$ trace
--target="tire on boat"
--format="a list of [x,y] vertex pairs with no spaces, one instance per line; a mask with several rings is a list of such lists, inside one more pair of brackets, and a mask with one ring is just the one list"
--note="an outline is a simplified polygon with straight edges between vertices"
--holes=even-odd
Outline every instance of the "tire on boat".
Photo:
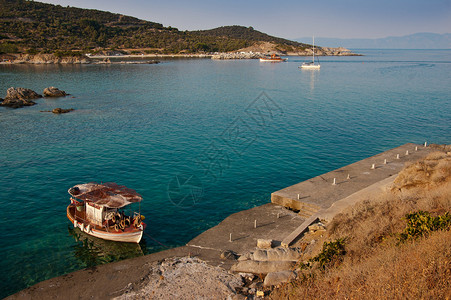
[[77,220],[74,220],[74,224],[73,222],[74,228],[76,228],[78,224]]
[[126,229],[125,228],[125,221],[123,218],[119,223],[119,228],[122,230]]
[[140,225],[141,221],[141,219],[139,215],[138,215],[134,218],[133,223],[133,224],[136,228],[137,227]]

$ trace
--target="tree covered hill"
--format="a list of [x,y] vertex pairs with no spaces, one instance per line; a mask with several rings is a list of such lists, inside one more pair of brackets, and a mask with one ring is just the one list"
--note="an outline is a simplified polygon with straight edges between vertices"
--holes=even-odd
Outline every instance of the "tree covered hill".
[[228,52],[251,46],[259,41],[267,41],[286,46],[303,47],[304,44],[270,36],[255,30],[251,27],[233,26],[226,26],[210,30],[196,31],[180,31],[176,28],[166,27],[158,23],[138,19],[133,17],[97,10],[62,6],[22,0],[0,0],[0,53],[26,52],[30,53],[80,50],[86,52],[102,49],[144,49],[148,53],[187,53]]
[[249,41],[260,42],[262,41],[267,42],[271,42],[284,45],[288,45],[298,47],[304,47],[308,45],[302,43],[281,38],[275,37],[269,35],[256,30],[252,27],[248,27],[233,25],[235,26],[224,26],[213,29],[207,30],[197,31],[193,32],[206,36],[226,37],[240,39],[245,39]]

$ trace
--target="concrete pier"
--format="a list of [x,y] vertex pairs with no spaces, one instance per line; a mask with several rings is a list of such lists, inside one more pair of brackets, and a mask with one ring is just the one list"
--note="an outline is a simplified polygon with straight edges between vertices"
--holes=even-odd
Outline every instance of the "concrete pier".
[[396,174],[408,163],[412,163],[423,157],[434,150],[428,147],[420,147],[416,144],[409,143],[384,152],[319,176],[310,179],[277,191],[271,194],[271,202],[299,212],[301,216],[308,218],[314,215],[321,210],[328,209],[336,202],[389,177]]

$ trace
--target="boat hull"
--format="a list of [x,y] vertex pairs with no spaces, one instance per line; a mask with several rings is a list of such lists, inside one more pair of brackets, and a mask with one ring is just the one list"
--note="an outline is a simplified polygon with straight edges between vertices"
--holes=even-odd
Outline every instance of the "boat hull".
[[312,65],[301,65],[300,68],[303,69],[320,69],[320,65],[316,65],[310,64]]
[[103,228],[99,228],[87,222],[82,222],[76,219],[74,215],[75,210],[75,206],[69,205],[67,208],[67,217],[76,228],[89,235],[99,238],[107,240],[120,242],[139,243],[142,238],[145,225],[146,224],[142,223],[142,228],[128,228],[124,231],[108,231]]
[[278,59],[274,59],[268,58],[269,59],[264,58],[260,58],[260,62],[283,62],[287,60],[288,59],[281,59],[283,58]]

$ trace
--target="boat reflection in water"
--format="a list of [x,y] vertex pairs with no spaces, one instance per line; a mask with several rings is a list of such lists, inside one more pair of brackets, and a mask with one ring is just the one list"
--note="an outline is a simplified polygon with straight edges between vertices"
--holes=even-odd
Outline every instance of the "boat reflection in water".
[[127,243],[104,240],[87,234],[83,232],[78,228],[68,225],[68,233],[74,238],[77,243],[73,246],[74,252],[74,256],[77,258],[88,267],[92,267],[98,265],[130,258],[141,256],[147,253],[146,243],[144,239],[138,244],[136,243]]

